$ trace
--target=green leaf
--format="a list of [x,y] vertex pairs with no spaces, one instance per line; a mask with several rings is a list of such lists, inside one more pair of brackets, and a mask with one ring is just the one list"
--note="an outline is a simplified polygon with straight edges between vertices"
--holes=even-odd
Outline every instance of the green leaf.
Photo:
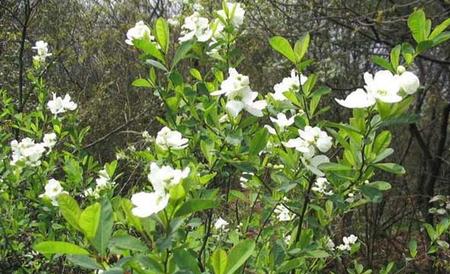
[[269,136],[268,132],[266,128],[261,128],[261,129],[257,131],[253,138],[251,140],[249,148],[249,154],[254,155],[256,155],[262,150],[266,147],[269,137]]
[[274,50],[278,52],[289,60],[293,63],[296,64],[297,62],[296,55],[291,46],[288,40],[280,36],[275,36],[270,39],[269,42],[271,46]]
[[350,171],[354,169],[350,166],[345,165],[337,163],[329,162],[331,163],[325,163],[320,165],[321,170],[328,171]]
[[414,59],[415,51],[411,44],[407,43],[403,43],[401,52],[404,59],[407,64],[411,64],[412,63]]
[[440,34],[433,39],[432,40],[432,46],[434,47],[450,39],[450,31],[448,31]]
[[189,71],[192,76],[196,79],[200,81],[202,80],[202,77],[200,71],[194,68],[191,68]]
[[129,235],[126,235],[122,236],[116,236],[110,239],[109,246],[121,249],[144,252],[148,251],[148,249],[146,245],[140,240],[139,239]]
[[371,162],[375,163],[379,162],[383,160],[389,156],[393,154],[394,150],[391,148],[387,148],[385,149],[376,156],[376,158]]
[[79,221],[79,225],[83,231],[85,235],[89,240],[93,240],[96,234],[99,225],[101,214],[101,206],[98,202],[88,207],[80,214]]
[[427,24],[425,14],[423,10],[419,9],[415,11],[409,16],[407,24],[410,30],[415,41],[418,43],[425,40],[428,36],[427,31]]
[[155,43],[150,41],[146,39],[135,39],[134,38],[133,43],[135,47],[141,50],[146,54],[151,56],[157,59],[163,63],[163,64],[167,63],[165,62],[165,58],[164,56],[156,46]]
[[406,171],[405,170],[402,166],[395,163],[381,163],[372,165],[387,172],[399,175],[405,174]]
[[181,205],[181,207],[176,211],[175,216],[176,217],[184,216],[190,214],[194,212],[201,211],[206,209],[215,208],[216,206],[216,202],[215,200],[195,199],[190,199]]
[[152,59],[149,59],[145,61],[145,63],[150,65],[158,69],[163,70],[163,71],[168,72],[167,68],[161,63],[157,61]]
[[192,48],[194,44],[194,42],[192,41],[188,41],[181,44],[176,51],[173,59],[171,68],[173,69],[181,60],[185,58],[188,53]]
[[209,260],[209,262],[213,269],[215,274],[223,274],[225,273],[228,260],[228,258],[227,253],[223,250],[219,248],[215,250]]
[[225,273],[230,274],[235,273],[245,262],[252,254],[253,251],[255,247],[255,242],[251,240],[244,240],[239,243],[235,246],[233,247],[229,253],[228,260],[228,262]]
[[79,266],[83,268],[95,270],[99,269],[103,269],[103,267],[98,263],[97,263],[95,259],[89,256],[85,255],[67,255],[66,258],[73,264],[77,266]]
[[310,35],[311,34],[307,33],[301,37],[295,44],[294,49],[298,62],[301,62],[308,49],[310,41]]
[[61,213],[66,221],[73,227],[78,230],[81,230],[80,225],[79,227],[78,220],[80,216],[81,212],[81,211],[77,202],[77,201],[70,196],[66,194],[62,194],[57,197],[58,202],[58,206]]
[[141,79],[137,79],[132,82],[132,86],[137,87],[152,87],[151,83],[148,80],[140,78]]
[[111,204],[109,200],[105,198],[101,201],[100,210],[100,217],[98,227],[95,234],[95,238],[93,240],[93,244],[96,248],[102,255],[106,255],[106,246],[107,248],[112,233],[113,223],[113,212]]
[[390,62],[384,58],[383,58],[379,56],[374,55],[372,56],[371,57],[371,61],[375,64],[379,66],[388,70],[393,71],[393,68]]
[[415,258],[417,254],[417,241],[415,240],[411,240],[410,242],[409,240],[408,247],[409,251],[412,258]]
[[431,33],[429,37],[429,39],[433,39],[432,40],[442,33],[445,30],[450,26],[450,18],[447,18],[447,19],[435,27],[433,31]]
[[401,45],[397,45],[391,50],[390,57],[393,70],[394,69],[395,69],[399,66],[400,58],[401,49]]
[[389,130],[384,130],[376,137],[373,146],[373,152],[375,153],[379,153],[390,145],[392,137],[392,135]]
[[155,33],[156,39],[158,42],[162,50],[166,53],[167,53],[169,46],[169,42],[170,36],[169,31],[169,27],[165,19],[163,18],[158,18],[155,23]]
[[391,184],[387,182],[383,181],[376,181],[368,184],[368,185],[381,191],[385,191],[391,189]]
[[89,253],[87,250],[77,245],[65,242],[59,241],[46,241],[33,245],[33,249],[40,253],[45,254],[69,254],[84,255],[88,255]]
[[318,258],[326,258],[330,256],[330,254],[323,250],[314,250],[306,252],[307,257]]
[[179,248],[174,250],[173,254],[175,263],[179,268],[179,269],[183,271],[187,271],[187,273],[198,274],[202,273],[201,272],[196,259],[192,254],[188,252],[184,249]]

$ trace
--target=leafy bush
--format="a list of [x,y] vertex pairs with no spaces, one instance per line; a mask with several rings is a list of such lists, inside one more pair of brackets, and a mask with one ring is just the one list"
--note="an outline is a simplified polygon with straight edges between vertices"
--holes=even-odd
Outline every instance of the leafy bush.
[[[2,186],[2,230],[5,234],[3,257],[23,252],[32,255],[31,265],[23,268],[38,270],[51,260],[100,273],[122,273],[133,270],[137,273],[235,273],[244,271],[258,273],[319,273],[326,271],[357,273],[371,273],[372,269],[365,269],[358,254],[364,238],[357,230],[345,231],[338,227],[338,222],[359,207],[382,201],[384,192],[391,188],[391,183],[377,179],[384,172],[401,175],[406,172],[402,166],[386,159],[395,152],[389,147],[393,137],[386,127],[419,119],[408,112],[414,94],[420,89],[419,78],[409,69],[415,57],[448,39],[448,20],[432,29],[422,10],[415,11],[407,21],[417,45],[402,43],[392,49],[389,60],[377,57],[372,60],[384,69],[363,75],[366,86],[335,102],[352,111],[348,122],[331,122],[321,118],[330,109],[320,103],[321,98],[330,94],[332,90],[319,84],[316,74],[308,72],[313,61],[306,58],[311,37],[306,33],[293,45],[284,37],[274,36],[269,42],[273,49],[290,62],[293,73],[274,86],[274,92],[265,94],[253,91],[249,77],[240,73],[238,68],[244,57],[239,55],[236,43],[242,33],[245,11],[241,5],[224,2],[212,21],[196,12],[185,18],[178,43],[171,43],[169,24],[161,17],[151,28],[141,21],[128,31],[126,43],[139,52],[142,64],[149,67],[148,76],[137,79],[131,84],[151,91],[158,96],[166,110],[164,117],[155,117],[163,126],[155,138],[143,132],[144,149],[119,150],[117,160],[102,166],[85,152],[83,141],[89,130],[78,126],[76,103],[68,96],[49,95],[41,74],[47,58],[52,58],[47,45],[43,40],[36,43],[36,54],[29,77],[35,88],[36,104],[29,107],[30,112],[16,113],[12,99],[2,92],[1,156]],[[441,239],[448,227],[448,220],[435,226],[425,225],[431,241],[430,253],[448,249],[448,244]],[[417,242],[411,241],[410,256],[403,262],[392,262],[377,271],[385,273],[404,268],[417,254]],[[134,183],[123,178],[128,168],[141,174]],[[188,59],[195,59],[206,67],[182,67]],[[34,243],[33,248],[39,255],[29,250],[30,242]],[[8,234],[31,237],[25,239]]]

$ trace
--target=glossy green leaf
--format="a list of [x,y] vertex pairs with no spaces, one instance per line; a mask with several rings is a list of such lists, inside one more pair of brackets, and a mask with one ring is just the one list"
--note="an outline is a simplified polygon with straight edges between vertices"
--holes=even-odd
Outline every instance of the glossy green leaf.
[[213,208],[217,205],[215,200],[194,199],[190,199],[181,205],[181,207],[175,212],[175,216],[178,217],[187,215],[200,211],[207,209]]
[[244,240],[239,243],[230,250],[228,257],[228,262],[225,273],[230,274],[235,273],[245,262],[251,256],[253,251],[255,247],[255,242],[252,240]]
[[95,236],[100,222],[101,212],[101,206],[98,202],[88,207],[80,214],[79,221],[79,225],[83,231],[86,237],[90,240],[94,239]]
[[290,44],[288,40],[280,36],[275,36],[270,39],[269,42],[272,48],[279,53],[295,64],[297,63],[296,55]]
[[209,262],[213,269],[214,273],[215,274],[224,274],[226,270],[228,259],[227,253],[223,250],[219,248],[215,250],[209,260]]
[[158,42],[162,50],[166,53],[167,53],[169,46],[170,35],[169,32],[169,28],[168,24],[164,18],[158,18],[155,23],[155,33],[156,39]]
[[60,241],[45,241],[34,245],[33,249],[40,253],[45,254],[68,254],[87,255],[90,253],[85,249],[74,244]]

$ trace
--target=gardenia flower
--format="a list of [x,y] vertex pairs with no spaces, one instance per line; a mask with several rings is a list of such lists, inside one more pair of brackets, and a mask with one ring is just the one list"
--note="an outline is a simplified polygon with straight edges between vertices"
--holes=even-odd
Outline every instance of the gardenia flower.
[[45,134],[43,138],[43,145],[48,148],[51,149],[53,148],[57,141],[57,137],[55,133],[47,133],[49,134]]
[[331,238],[329,237],[327,237],[326,247],[330,250],[334,250],[335,248],[335,244]]
[[343,240],[343,244],[341,244],[336,248],[342,251],[350,251],[351,249],[351,245],[355,244],[358,239],[358,237],[352,234],[350,236],[346,237],[344,235]]
[[148,217],[152,215],[161,211],[167,207],[169,199],[169,197],[166,193],[154,192],[149,193],[147,192],[138,192],[140,193],[133,194],[131,198],[131,203],[135,206],[132,210],[132,214],[138,217],[143,218]]
[[402,68],[404,69],[396,69],[399,71],[403,71],[400,75],[395,76],[399,83],[401,90],[410,95],[414,94],[417,90],[419,88],[420,84],[419,78],[413,73],[408,71],[404,71],[406,69]]
[[264,129],[265,128],[268,130],[269,134],[274,135],[276,135],[276,130],[272,127],[269,125],[264,125]]
[[150,166],[150,172],[148,176],[149,181],[151,182],[153,187],[156,192],[161,193],[165,193],[166,191],[180,183],[182,180],[188,177],[190,170],[189,166],[182,170],[174,169],[169,166],[163,166],[159,167],[156,163],[152,162]]
[[364,75],[364,79],[366,84],[365,88],[370,95],[383,102],[388,103],[396,103],[401,101],[402,97],[398,93],[400,90],[400,86],[399,82],[395,76],[391,72],[387,70],[377,71],[374,76],[367,72]]
[[244,109],[251,114],[258,117],[262,117],[263,115],[262,111],[267,105],[266,100],[253,101],[258,97],[258,93],[251,90],[249,86],[249,80],[248,76],[241,75],[233,68],[229,68],[229,77],[221,83],[221,89],[217,91],[211,93],[212,96],[218,96],[224,94],[228,100],[226,104],[226,108],[229,113],[234,117],[238,116],[239,113]]
[[277,219],[280,221],[289,221],[293,219],[294,217],[294,215],[290,212],[288,208],[287,208],[282,204],[278,204],[275,209],[273,213],[277,214]]
[[67,112],[65,111],[69,110],[73,111],[77,108],[77,104],[72,101],[71,102],[71,98],[67,93],[64,98],[60,97],[57,97],[55,93],[53,93],[53,99],[48,102],[47,105],[52,114],[57,115],[57,114]]
[[37,55],[32,58],[35,60],[41,62],[45,62],[46,57],[48,57],[52,55],[52,54],[48,52],[48,43],[45,42],[41,40],[36,42],[34,47],[31,48],[37,51]]
[[184,23],[181,28],[182,28],[181,37],[179,37],[179,41],[182,42],[188,41],[195,38],[200,42],[206,42],[211,38],[212,32],[209,27],[209,21],[206,17],[201,17],[198,12],[194,12],[191,16],[185,18]]
[[183,149],[188,146],[188,139],[182,137],[182,134],[179,132],[171,129],[167,127],[163,127],[157,134],[156,140],[156,144],[162,148],[164,150],[172,149],[176,150]]
[[293,116],[288,119],[284,113],[278,113],[277,116],[277,118],[270,117],[270,120],[274,123],[279,127],[282,132],[286,126],[287,127],[293,124],[295,119],[295,116]]
[[45,147],[43,143],[35,143],[35,141],[30,138],[26,137],[19,142],[16,140],[11,141],[12,156],[11,165],[15,165],[18,162],[24,162],[28,166],[37,166],[41,164],[40,159],[45,151]]
[[227,228],[226,228],[229,224],[229,223],[220,217],[219,217],[214,224],[215,229],[220,230],[227,231]]
[[274,89],[275,93],[273,93],[269,94],[274,98],[272,99],[279,101],[284,101],[288,99],[284,96],[285,91],[286,92],[291,91],[298,91],[300,87],[300,83],[302,86],[307,81],[307,77],[303,75],[298,76],[296,70],[293,69],[291,72],[291,76],[289,77],[284,78],[280,83],[274,85]]
[[364,89],[359,88],[355,91],[354,91],[347,96],[344,100],[339,99],[335,99],[339,104],[347,108],[366,108],[375,104],[375,98],[371,95],[367,93],[366,93]]
[[333,194],[333,191],[327,191],[325,190],[329,187],[329,183],[326,178],[322,177],[318,177],[315,182],[313,187],[310,189],[313,191],[321,193],[328,196]]
[[147,38],[151,41],[153,41],[155,37],[151,35],[151,31],[149,27],[142,21],[140,21],[136,23],[134,27],[129,29],[126,34],[127,38],[125,41],[128,45],[133,45],[133,40],[138,39],[142,39]]
[[332,144],[332,138],[324,131],[317,127],[306,126],[303,130],[299,130],[299,138],[291,139],[284,143],[285,147],[294,148],[299,151],[302,152],[304,157],[308,158],[312,158],[315,154],[316,147],[320,152],[325,153],[331,148]]
[[238,28],[243,24],[245,12],[240,3],[233,3],[229,2],[225,5],[227,5],[228,13],[225,12],[225,10],[221,10],[217,11],[217,13],[221,18],[226,20],[227,19],[231,22],[234,27]]
[[49,180],[45,187],[45,193],[44,193],[38,196],[41,198],[47,198],[51,200],[53,205],[56,206],[58,205],[57,198],[60,195],[64,193],[65,195],[68,192],[64,191],[59,181],[52,178],[52,179]]

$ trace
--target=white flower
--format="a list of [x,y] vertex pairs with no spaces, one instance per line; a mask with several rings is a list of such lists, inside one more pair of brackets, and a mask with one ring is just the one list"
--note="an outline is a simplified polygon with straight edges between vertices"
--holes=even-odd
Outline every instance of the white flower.
[[354,194],[355,193],[348,193],[347,198],[344,200],[349,203],[353,203],[355,199]]
[[335,99],[339,104],[347,108],[366,108],[375,104],[375,98],[371,95],[365,92],[364,89],[359,88],[355,91],[354,91],[347,96],[344,100],[339,99]]
[[317,155],[310,159],[302,158],[301,159],[306,168],[308,169],[314,174],[318,176],[324,176],[324,173],[320,170],[319,166],[322,164],[327,163],[329,162],[329,158],[327,156],[323,155]]
[[48,102],[47,105],[52,114],[57,115],[57,114],[67,112],[65,111],[69,110],[73,111],[77,108],[77,104],[72,101],[71,102],[71,98],[67,93],[64,98],[59,97],[58,98],[54,92],[53,94],[53,99]]
[[41,198],[47,198],[51,200],[53,205],[56,206],[58,205],[57,198],[60,195],[64,193],[67,194],[67,192],[63,191],[63,189],[59,181],[52,178],[52,179],[49,180],[45,187],[45,193],[44,193],[38,196]]
[[273,213],[277,214],[277,219],[280,221],[288,221],[292,220],[295,216],[290,212],[288,208],[287,208],[282,204],[278,204],[275,209]]
[[53,148],[57,141],[57,137],[55,133],[47,133],[49,134],[45,134],[43,138],[43,145],[48,148],[51,149]]
[[290,243],[291,239],[291,235],[289,234],[285,236],[284,239],[285,243],[288,244]]
[[399,82],[396,78],[389,70],[384,70],[376,72],[374,76],[367,72],[364,74],[365,84],[366,82],[365,88],[371,96],[375,97],[375,98],[387,103],[396,103],[401,101],[402,97],[397,93],[400,91],[400,87]]
[[168,19],[167,20],[168,24],[172,26],[178,26],[179,24],[179,22],[177,18],[173,17]]
[[410,95],[414,94],[417,90],[419,88],[420,84],[419,78],[413,73],[408,71],[406,71],[397,76],[396,74],[396,79],[398,80],[401,90]]
[[161,193],[165,193],[169,189],[178,184],[184,179],[188,177],[190,170],[189,166],[182,170],[174,169],[169,166],[163,166],[159,167],[156,163],[152,162],[150,166],[150,172],[148,176],[149,181],[151,182],[155,192]]
[[151,215],[159,212],[166,208],[167,204],[168,206],[169,197],[166,193],[152,192],[151,193],[145,192],[138,192],[140,193],[133,194],[131,198],[131,203],[135,206],[132,210],[132,214],[138,217],[143,218],[147,217]]
[[251,172],[242,172],[242,175],[239,180],[240,182],[241,187],[245,189],[249,188],[247,187],[249,186],[245,183],[247,183],[249,179],[250,178],[255,174]]
[[48,52],[48,43],[47,43],[43,41],[37,41],[32,49],[36,50],[37,51],[37,55],[32,58],[35,60],[41,62],[45,62],[46,57],[48,57],[52,55],[52,54]]
[[217,11],[217,13],[221,18],[226,20],[226,19],[230,21],[234,27],[238,28],[242,25],[244,20],[245,10],[242,8],[240,3],[233,3],[229,2],[225,5],[227,5],[228,13],[225,12],[225,10],[221,10]]
[[288,119],[284,113],[278,113],[277,116],[277,118],[270,117],[270,120],[274,123],[279,127],[282,132],[286,126],[287,127],[293,124],[295,120],[295,116],[293,116]]
[[343,244],[342,244],[336,247],[342,251],[350,251],[351,249],[351,245],[355,244],[358,239],[358,237],[352,234],[350,236],[346,237],[344,235],[343,240]]
[[11,141],[12,156],[11,165],[15,165],[18,162],[24,162],[28,166],[37,166],[41,164],[40,159],[45,151],[45,147],[43,143],[36,143],[31,139],[27,137],[23,139],[19,142],[16,140]]
[[322,177],[318,177],[315,182],[313,187],[311,188],[312,190],[313,191],[321,193],[325,195],[333,195],[333,191],[332,190],[328,191],[327,190],[329,187],[329,183],[326,178]]
[[269,134],[274,135],[276,135],[276,130],[272,127],[269,125],[264,125],[264,129],[265,128],[268,130]]
[[227,231],[227,230],[226,226],[227,227],[229,223],[220,217],[219,217],[214,224],[215,229],[220,230]]
[[142,21],[140,21],[136,23],[134,27],[129,29],[126,34],[127,38],[125,42],[130,45],[133,45],[133,40],[136,39],[142,39],[147,38],[151,41],[155,40],[153,39],[155,38],[151,35],[151,31],[150,28]]
[[105,169],[101,169],[98,174],[99,176],[95,181],[96,185],[94,189],[93,188],[89,188],[84,191],[84,196],[86,197],[91,196],[95,198],[99,198],[102,190],[111,188],[114,186],[115,182],[111,180]]
[[211,38],[212,32],[209,26],[209,21],[206,17],[201,17],[198,12],[194,12],[191,16],[185,18],[184,23],[181,28],[182,28],[181,37],[179,37],[179,42],[184,42],[190,40],[194,38],[201,42],[206,42]]
[[272,99],[279,101],[284,101],[288,99],[284,96],[284,92],[291,91],[298,91],[300,87],[300,83],[302,85],[307,81],[307,77],[303,75],[298,76],[296,70],[292,70],[291,72],[291,76],[289,77],[284,78],[280,83],[274,85],[274,89],[275,93],[273,93],[269,94],[274,98]]
[[332,239],[328,237],[327,239],[326,246],[329,250],[334,250],[335,248],[335,244]]
[[188,139],[184,138],[180,132],[171,129],[167,127],[163,127],[157,134],[156,140],[156,144],[165,150],[172,149],[177,150],[186,148],[188,145]]
[[258,97],[258,93],[251,90],[249,84],[249,80],[248,76],[242,75],[237,72],[235,68],[229,68],[229,77],[221,83],[221,89],[217,91],[211,93],[212,96],[216,96],[224,94],[228,100],[226,104],[226,108],[229,113],[234,117],[238,116],[239,113],[244,109],[251,114],[255,116],[259,117],[263,116],[262,110],[268,105],[265,100],[254,101]]
[[299,130],[299,138],[291,139],[284,143],[285,147],[294,148],[299,151],[303,153],[303,157],[312,158],[315,154],[317,148],[321,152],[325,153],[331,148],[332,144],[332,138],[324,131],[317,127],[306,126],[303,130]]
[[148,131],[143,131],[142,134],[143,139],[147,142],[151,142],[152,141],[152,137],[150,135]]

